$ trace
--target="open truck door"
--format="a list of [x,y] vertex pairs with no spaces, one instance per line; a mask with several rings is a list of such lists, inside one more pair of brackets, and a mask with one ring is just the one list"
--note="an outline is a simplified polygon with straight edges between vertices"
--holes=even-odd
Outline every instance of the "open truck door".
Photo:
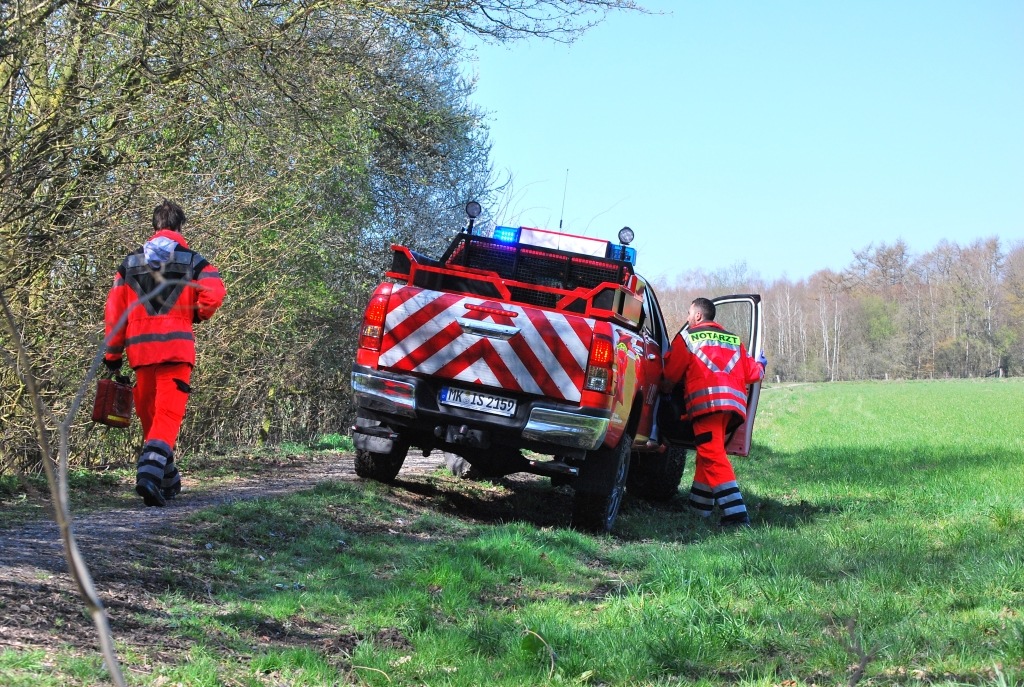
[[[763,349],[762,306],[760,294],[741,294],[711,298],[716,307],[716,321],[729,331],[739,336],[748,353],[755,356]],[[682,410],[681,393],[677,393],[673,395],[672,403],[663,403],[659,411],[659,425],[666,428],[665,436],[671,444],[694,450],[692,425],[687,421],[679,422],[678,418]],[[749,456],[752,432],[758,403],[761,382],[748,386],[747,415],[745,421],[730,432],[726,439],[726,452],[730,455]],[[687,329],[689,325],[684,325],[681,331]]]
[[[756,357],[763,348],[763,334],[761,298],[759,294],[744,294],[712,299],[717,309],[716,320],[728,330],[738,334],[749,354]],[[744,456],[749,455],[753,428],[761,386],[761,381],[748,386],[747,415],[745,421],[733,431],[726,441],[726,452],[731,455]]]

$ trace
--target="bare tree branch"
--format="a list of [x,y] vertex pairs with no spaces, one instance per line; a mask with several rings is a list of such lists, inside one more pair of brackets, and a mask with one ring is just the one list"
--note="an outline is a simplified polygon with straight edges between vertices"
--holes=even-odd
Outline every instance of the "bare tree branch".
[[[104,606],[96,591],[89,569],[78,548],[76,539],[72,531],[72,522],[68,500],[66,424],[61,425],[60,473],[55,473],[53,456],[45,420],[45,416],[32,367],[18,327],[3,291],[0,291],[0,304],[3,308],[7,329],[14,342],[17,354],[16,368],[21,378],[28,388],[33,404],[38,441],[44,457],[43,464],[51,494],[55,519],[60,531],[66,560],[71,576],[86,604],[97,630],[104,661],[114,683],[120,687],[124,687],[125,683],[114,648],[112,635]],[[102,350],[82,385],[83,390],[91,381],[102,357]],[[69,414],[66,423],[74,416]]]

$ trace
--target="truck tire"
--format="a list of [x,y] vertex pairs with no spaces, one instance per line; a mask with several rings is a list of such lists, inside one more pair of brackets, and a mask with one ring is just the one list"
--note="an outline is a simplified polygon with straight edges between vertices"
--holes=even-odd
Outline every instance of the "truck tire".
[[614,526],[626,489],[632,442],[632,437],[624,432],[618,444],[612,449],[604,447],[588,453],[580,471],[580,476],[576,484],[572,518],[573,527],[593,532],[610,532]]
[[631,495],[650,501],[668,501],[677,494],[686,464],[686,448],[670,445],[664,455],[648,454],[639,456],[637,461],[632,465],[628,475],[627,488]]
[[365,479],[371,479],[385,483],[390,483],[394,481],[403,464],[409,449],[409,443],[399,438],[394,441],[391,452],[381,453],[362,450],[357,450],[355,455],[354,464],[355,471],[358,476]]

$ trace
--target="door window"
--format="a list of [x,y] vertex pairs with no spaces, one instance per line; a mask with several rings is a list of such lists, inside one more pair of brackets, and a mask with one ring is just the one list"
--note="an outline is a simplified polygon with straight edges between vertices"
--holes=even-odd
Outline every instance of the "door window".
[[728,301],[716,303],[716,316],[715,320],[727,330],[739,336],[745,348],[750,352],[753,335],[754,311],[754,304],[746,299],[741,301]]
[[668,349],[668,343],[666,327],[657,299],[649,283],[644,294],[644,307],[645,315],[643,321],[643,329],[654,342],[664,351]]

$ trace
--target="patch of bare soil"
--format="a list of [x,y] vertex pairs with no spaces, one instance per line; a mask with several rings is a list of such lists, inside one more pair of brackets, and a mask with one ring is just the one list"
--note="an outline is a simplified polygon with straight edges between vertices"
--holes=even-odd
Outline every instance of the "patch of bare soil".
[[[201,596],[209,593],[204,580],[182,579],[174,562],[196,554],[184,533],[187,516],[199,510],[240,500],[272,498],[311,488],[319,482],[356,479],[350,456],[335,454],[293,460],[270,466],[256,475],[241,478],[215,488],[204,488],[185,473],[182,494],[163,508],[146,508],[138,498],[131,506],[97,510],[74,516],[73,529],[80,549],[89,566],[99,594],[107,610],[113,632],[117,640],[149,654],[152,659],[174,661],[186,647],[152,626],[160,627],[166,615],[154,596],[172,587]],[[67,570],[58,528],[49,518],[0,529],[0,647],[47,649],[65,645],[81,651],[94,651],[97,647],[94,628]],[[336,628],[287,628],[255,624],[253,631],[255,641],[291,641],[340,637]],[[420,478],[443,463],[441,453],[426,457],[411,451],[398,480]],[[375,641],[400,641],[392,637]]]

